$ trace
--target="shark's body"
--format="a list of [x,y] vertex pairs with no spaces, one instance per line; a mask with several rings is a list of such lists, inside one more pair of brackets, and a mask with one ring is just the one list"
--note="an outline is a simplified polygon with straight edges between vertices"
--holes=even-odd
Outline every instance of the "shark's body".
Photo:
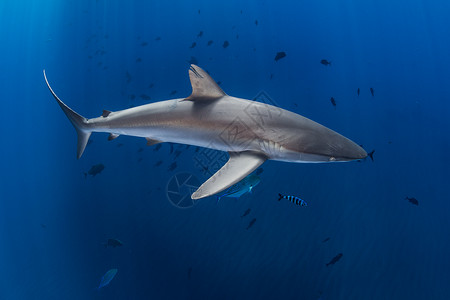
[[60,106],[74,126],[78,134],[77,158],[81,158],[91,132],[110,132],[110,140],[122,135],[127,135],[147,138],[149,145],[164,142],[180,143],[230,152],[230,160],[191,195],[193,199],[203,198],[220,192],[243,179],[268,159],[291,162],[323,162],[346,161],[365,158],[367,154],[361,147],[343,136],[307,118],[283,109],[259,102],[227,96],[207,73],[195,65],[191,65],[189,73],[193,91],[189,97],[158,102],[114,112],[104,111],[101,117],[88,120],[75,112],[62,102],[53,91],[45,78],[47,85]]

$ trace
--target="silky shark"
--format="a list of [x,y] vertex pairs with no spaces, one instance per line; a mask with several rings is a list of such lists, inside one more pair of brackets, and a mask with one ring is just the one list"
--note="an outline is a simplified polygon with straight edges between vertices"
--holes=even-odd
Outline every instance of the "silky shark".
[[226,189],[243,179],[267,160],[308,163],[313,162],[338,162],[364,159],[367,155],[366,151],[349,139],[328,128],[298,114],[264,103],[228,96],[204,70],[195,65],[191,65],[189,71],[192,93],[189,97],[156,102],[115,112],[104,110],[100,117],[87,119],[77,113],[61,101],[50,86],[44,70],[44,76],[47,86],[61,108],[75,128],[78,136],[77,158],[81,157],[92,132],[109,132],[109,141],[121,135],[126,135],[146,138],[149,145],[165,142],[178,143],[209,148],[229,152],[228,162],[205,182],[191,195],[191,199],[198,199],[213,195]]

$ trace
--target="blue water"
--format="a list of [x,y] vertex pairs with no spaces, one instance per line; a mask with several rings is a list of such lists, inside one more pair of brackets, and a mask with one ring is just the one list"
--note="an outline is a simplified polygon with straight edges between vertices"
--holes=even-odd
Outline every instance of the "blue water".
[[[2,179],[0,185],[0,299],[319,299],[450,299],[450,263],[449,172],[449,129],[450,1],[291,1],[228,1],[221,3],[206,1],[0,1],[0,82]],[[363,145],[369,151],[375,149],[374,160],[337,164],[296,164],[265,162],[259,186],[239,200],[225,199],[217,204],[213,197],[199,201],[190,208],[179,209],[167,198],[166,189],[173,175],[186,171],[202,182],[208,178],[197,165],[195,148],[175,145],[173,152],[181,151],[174,170],[167,170],[175,160],[168,143],[156,151],[141,138],[121,137],[108,143],[106,134],[94,134],[81,160],[76,160],[76,133],[46,88],[42,73],[44,68],[55,92],[72,108],[87,118],[100,116],[103,109],[116,110],[191,94],[187,68],[193,55],[229,95],[251,99],[263,90],[278,105],[317,121]],[[94,290],[104,273],[114,267],[119,271],[110,284],[99,291]],[[278,193],[297,195],[309,203],[305,208],[286,201],[277,202]],[[84,173],[100,162],[106,167],[99,175],[85,177]],[[101,245],[109,238],[120,238],[124,246],[114,248]],[[332,266],[324,266],[340,252],[344,256]],[[282,50],[288,55],[275,63],[274,56]],[[406,196],[417,198],[418,207],[405,200]],[[331,61],[331,67],[320,64],[321,58]],[[336,109],[330,104],[330,96],[336,99]],[[239,217],[250,207],[249,216]],[[257,219],[251,228],[246,229],[252,219]],[[230,47],[221,47],[226,39]]]

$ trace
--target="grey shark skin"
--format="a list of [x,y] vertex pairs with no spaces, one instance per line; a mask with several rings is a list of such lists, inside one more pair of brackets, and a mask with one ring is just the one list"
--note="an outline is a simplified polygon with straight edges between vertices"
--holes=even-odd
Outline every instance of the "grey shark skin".
[[198,199],[213,195],[237,183],[269,159],[290,162],[334,162],[364,159],[368,155],[361,147],[347,138],[309,119],[289,111],[264,103],[228,96],[205,71],[195,65],[191,65],[189,75],[193,91],[189,97],[169,100],[148,104],[115,112],[104,111],[101,117],[87,119],[78,114],[62,102],[53,91],[49,84],[44,71],[44,77],[47,85],[57,102],[76,129],[78,136],[77,157],[80,158],[92,132],[103,132],[110,133],[109,139],[113,139],[121,135],[126,135],[146,138],[149,145],[164,142],[178,143],[209,148],[228,152],[230,156],[228,162],[193,193],[191,199]]

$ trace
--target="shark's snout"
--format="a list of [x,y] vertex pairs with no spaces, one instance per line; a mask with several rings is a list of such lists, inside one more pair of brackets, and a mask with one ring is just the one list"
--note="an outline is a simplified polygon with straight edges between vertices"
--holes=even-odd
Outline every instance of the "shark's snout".
[[363,159],[367,157],[367,152],[363,148],[352,141],[346,138],[342,137],[339,141],[338,145],[334,146],[332,151],[330,161],[347,161]]

